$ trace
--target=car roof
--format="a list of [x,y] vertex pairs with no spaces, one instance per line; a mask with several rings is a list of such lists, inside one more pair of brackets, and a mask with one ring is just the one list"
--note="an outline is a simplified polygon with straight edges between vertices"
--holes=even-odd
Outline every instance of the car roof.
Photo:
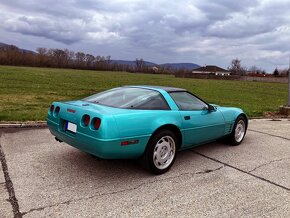
[[127,86],[125,87],[129,87],[144,88],[154,90],[163,90],[167,92],[185,91],[187,90],[185,89],[173,87],[159,86],[143,85],[138,85],[136,86]]

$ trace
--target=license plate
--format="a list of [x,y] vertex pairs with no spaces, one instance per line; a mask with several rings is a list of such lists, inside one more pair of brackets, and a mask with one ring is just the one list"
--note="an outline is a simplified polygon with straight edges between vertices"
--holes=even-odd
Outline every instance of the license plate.
[[66,130],[70,131],[74,133],[76,133],[77,129],[77,125],[73,123],[69,122],[67,122],[66,125]]

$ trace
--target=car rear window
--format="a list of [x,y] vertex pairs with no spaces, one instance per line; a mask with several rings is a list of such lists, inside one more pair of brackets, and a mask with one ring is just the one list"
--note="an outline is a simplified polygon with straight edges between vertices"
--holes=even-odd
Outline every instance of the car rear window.
[[119,108],[130,109],[157,110],[170,110],[169,106],[162,95],[157,91],[147,89],[131,87],[121,87],[98,93],[82,100],[90,102],[97,104],[113,107]]

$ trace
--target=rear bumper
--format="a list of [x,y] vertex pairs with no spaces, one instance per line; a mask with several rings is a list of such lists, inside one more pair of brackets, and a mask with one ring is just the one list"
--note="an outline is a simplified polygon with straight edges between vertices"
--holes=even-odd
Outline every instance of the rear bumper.
[[[71,134],[63,131],[59,124],[47,118],[47,124],[51,134],[58,138],[60,140],[78,149],[104,159],[131,159],[140,157],[144,152],[148,141],[151,135],[145,136],[140,136],[127,138],[105,139],[101,139],[90,136],[80,132],[78,132],[75,134]],[[133,144],[125,146],[121,146],[121,142],[127,140],[136,140],[140,141],[136,144]]]

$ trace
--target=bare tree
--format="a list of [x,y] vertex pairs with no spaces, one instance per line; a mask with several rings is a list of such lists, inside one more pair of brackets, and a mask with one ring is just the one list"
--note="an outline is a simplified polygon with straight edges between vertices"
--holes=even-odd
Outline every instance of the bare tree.
[[95,57],[94,56],[90,54],[86,54],[85,57],[86,66],[89,70],[90,69],[93,67],[93,62],[95,61]]
[[258,67],[254,65],[251,67],[250,67],[248,71],[253,74],[265,74],[266,73],[264,69],[263,71],[263,69]]
[[105,70],[110,70],[111,56],[107,56],[105,59]]
[[85,53],[81,52],[77,52],[75,55],[76,61],[76,67],[79,68],[83,68],[85,64]]
[[47,54],[48,50],[45,48],[39,47],[41,48],[37,48],[36,50],[38,53],[37,58],[38,64],[36,65],[41,66],[48,66],[46,65],[48,61],[47,58]]
[[231,62],[230,66],[228,68],[229,72],[230,70],[232,74],[235,75],[241,75],[241,76],[246,74],[246,68],[241,65],[241,60],[237,58],[235,60],[234,58]]
[[144,62],[142,58],[140,59],[136,58],[135,65],[136,63],[136,71],[142,72],[142,71],[144,67]]

